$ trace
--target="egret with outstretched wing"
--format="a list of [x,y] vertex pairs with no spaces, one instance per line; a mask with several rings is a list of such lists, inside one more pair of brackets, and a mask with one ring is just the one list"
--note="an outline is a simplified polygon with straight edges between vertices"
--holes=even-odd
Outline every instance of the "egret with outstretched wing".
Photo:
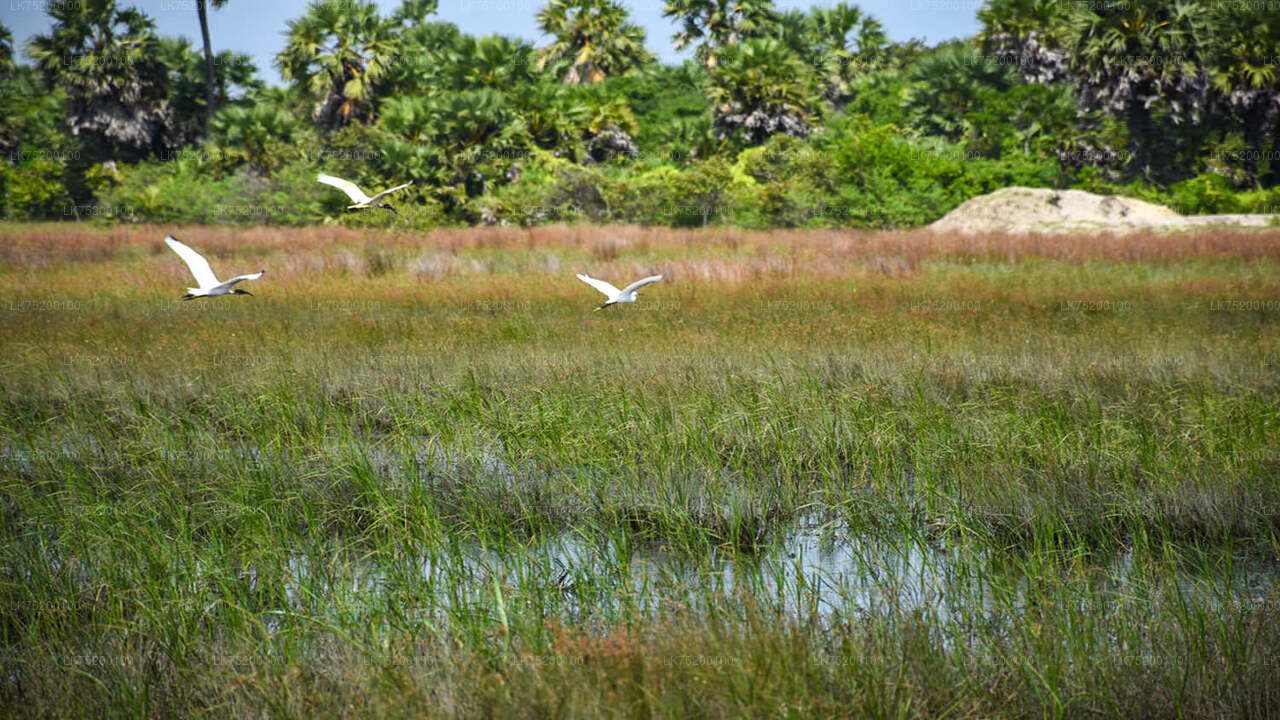
[[615,303],[630,302],[636,302],[639,288],[649,284],[663,279],[663,275],[650,276],[635,282],[620,290],[609,282],[591,277],[584,274],[577,274],[578,279],[596,289],[608,298],[607,302],[594,309],[598,311]]
[[346,180],[325,174],[318,174],[317,179],[320,182],[342,190],[355,203],[347,207],[348,210],[361,210],[375,207],[392,211],[394,214],[398,214],[394,208],[385,202],[381,203],[377,202],[382,197],[410,186],[411,182],[396,186],[378,193],[371,197],[351,181]]
[[202,297],[213,297],[232,294],[243,295],[253,295],[247,291],[233,287],[244,280],[256,280],[264,274],[265,269],[257,273],[237,276],[223,282],[218,280],[206,258],[172,236],[166,236],[165,242],[188,266],[194,277],[198,287],[187,287],[188,294],[183,296],[182,300],[190,300]]

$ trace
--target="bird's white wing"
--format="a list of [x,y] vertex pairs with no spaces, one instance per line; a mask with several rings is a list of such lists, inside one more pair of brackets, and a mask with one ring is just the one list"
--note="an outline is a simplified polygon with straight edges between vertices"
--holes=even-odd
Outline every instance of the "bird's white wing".
[[365,203],[371,200],[359,187],[352,182],[332,176],[324,174],[318,174],[316,179],[320,182],[339,189],[349,196],[354,203]]
[[371,198],[370,198],[369,202],[375,201],[384,196],[410,186],[413,183],[409,182],[383,191],[378,193]]
[[188,246],[168,235],[164,240],[168,246],[183,259],[191,271],[199,287],[205,289],[217,286],[219,282],[209,263],[205,258]]
[[621,291],[625,294],[628,294],[646,285],[663,279],[663,275],[657,275],[644,278],[629,285]]
[[610,300],[618,296],[620,292],[618,288],[605,281],[593,278],[583,274],[577,274],[577,278],[583,282],[593,287],[605,295]]
[[232,278],[220,284],[228,288],[229,288],[242,281],[259,279],[265,272],[265,270],[257,273],[238,276]]

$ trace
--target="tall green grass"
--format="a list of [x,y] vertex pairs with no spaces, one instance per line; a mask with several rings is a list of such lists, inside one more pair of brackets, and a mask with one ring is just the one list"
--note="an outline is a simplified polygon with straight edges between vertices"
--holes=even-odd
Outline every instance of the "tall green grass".
[[[177,303],[186,271],[147,234],[116,233],[69,243],[16,238],[0,277],[0,432],[0,627],[4,648],[0,703],[9,715],[535,716],[1262,717],[1276,714],[1280,669],[1280,548],[1279,244],[1270,234],[1229,241],[1194,237],[1082,257],[1006,237],[975,253],[921,237],[888,238],[871,255],[824,235],[734,238],[609,240],[575,229],[527,243],[454,237],[435,248],[422,239],[297,233],[289,244],[216,242],[215,270],[269,268],[254,297]],[[636,304],[593,314],[594,292],[571,276],[585,269],[620,281],[640,270],[669,274]]]

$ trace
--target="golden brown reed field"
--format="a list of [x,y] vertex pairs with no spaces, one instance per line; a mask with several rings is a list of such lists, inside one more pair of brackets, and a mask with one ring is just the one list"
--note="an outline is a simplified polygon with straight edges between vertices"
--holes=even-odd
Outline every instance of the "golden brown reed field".
[[434,251],[452,254],[469,250],[535,250],[541,248],[574,248],[599,260],[611,260],[627,252],[684,253],[694,248],[710,248],[765,260],[780,257],[829,267],[828,263],[853,263],[917,269],[922,260],[937,257],[962,257],[1009,261],[1038,258],[1066,261],[1167,262],[1197,258],[1276,259],[1280,252],[1280,231],[1216,229],[1180,233],[1142,232],[1073,234],[1007,233],[965,234],[927,231],[785,230],[762,231],[721,228],[679,230],[633,226],[544,226],[525,228],[487,228],[441,229],[424,234],[358,230],[336,227],[294,228],[177,227],[144,225],[103,227],[74,224],[12,226],[6,229],[0,257],[14,265],[64,260],[93,260],[111,257],[123,247],[171,234],[214,252],[242,251],[310,254],[338,247],[358,247],[368,242],[384,243],[405,251]]

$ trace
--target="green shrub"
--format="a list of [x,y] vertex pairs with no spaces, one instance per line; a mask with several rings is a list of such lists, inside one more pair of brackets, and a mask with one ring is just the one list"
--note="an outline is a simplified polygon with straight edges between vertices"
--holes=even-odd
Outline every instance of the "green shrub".
[[1183,214],[1210,214],[1237,213],[1242,211],[1242,204],[1235,191],[1232,179],[1216,173],[1207,173],[1176,183],[1170,187],[1174,209]]
[[561,220],[583,220],[598,223],[608,221],[610,214],[608,191],[612,181],[597,168],[570,166],[558,172],[548,194],[551,216]]
[[673,156],[685,154],[698,143],[694,136],[707,134],[710,130],[710,105],[703,90],[705,71],[698,63],[688,62],[679,67],[654,65],[622,76],[612,77],[600,84],[600,92],[608,96],[626,97],[636,118],[637,130],[633,135],[643,157],[661,158],[668,162]]
[[60,159],[38,155],[26,160],[14,168],[0,165],[0,181],[3,185],[4,211],[7,216],[14,219],[75,219],[79,217],[78,209],[69,193],[63,180],[65,165]]
[[860,76],[852,84],[853,99],[843,107],[843,112],[849,116],[866,116],[872,123],[905,126],[909,123],[910,116],[904,99],[909,90],[911,82],[902,71],[895,69],[873,71]]
[[255,169],[268,172],[300,156],[298,145],[304,134],[301,125],[287,110],[272,104],[257,104],[249,107],[231,106],[221,109],[213,118],[211,124],[213,144],[221,148],[222,154],[234,162],[246,162]]
[[1016,156],[1001,160],[974,157],[961,146],[933,138],[917,139],[893,125],[872,125],[862,117],[836,124],[820,142],[820,148],[832,155],[838,183],[837,202],[843,225],[870,227],[910,227],[930,223],[969,198],[1011,185],[1038,187],[1054,186],[1058,176],[1057,164]]
[[742,186],[736,196],[734,222],[749,227],[827,227],[843,225],[845,214],[836,195],[836,188],[839,184],[837,169],[830,155],[812,142],[785,136],[776,136],[763,146],[743,150],[733,168]]
[[232,173],[219,177],[215,171],[195,163],[171,162],[145,162],[120,170],[118,183],[99,194],[99,211],[104,217],[155,222],[250,225],[298,225],[317,222],[324,218],[321,201],[329,189],[315,182],[315,167],[304,163],[294,163],[281,168],[271,176],[262,175],[246,165]]
[[675,227],[703,226],[718,221],[732,210],[727,204],[732,195],[733,176],[729,165],[720,159],[712,159],[694,164],[691,168],[672,176],[665,224]]
[[667,165],[654,169],[625,176],[615,181],[610,187],[609,200],[612,218],[616,222],[628,222],[646,225],[664,225],[668,223],[675,200],[676,181],[682,172],[678,169]]
[[598,184],[594,193],[589,186],[593,183],[607,183],[597,171],[594,175],[579,175],[581,167],[549,152],[535,149],[511,165],[516,169],[509,182],[495,186],[487,194],[465,202],[469,205],[468,213],[474,216],[473,221],[527,226],[544,222],[556,222],[574,220],[583,208],[575,206],[575,201],[585,202],[593,207],[589,214],[599,215],[602,209],[600,200],[592,198],[604,192]]
[[1271,189],[1239,192],[1236,196],[1239,202],[1239,212],[1265,214],[1280,214],[1280,187],[1270,188]]
[[472,203],[484,223],[493,224],[516,225],[526,227],[554,220],[550,200],[551,185],[523,179],[519,182],[505,186],[492,193],[478,198]]

